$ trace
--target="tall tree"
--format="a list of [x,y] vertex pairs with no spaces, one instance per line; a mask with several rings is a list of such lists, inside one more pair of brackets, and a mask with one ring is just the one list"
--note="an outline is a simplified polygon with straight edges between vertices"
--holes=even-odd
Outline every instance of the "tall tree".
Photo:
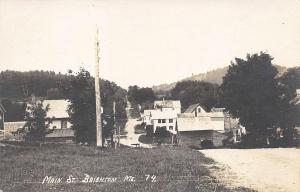
[[281,107],[282,109],[280,117],[279,115],[280,127],[283,129],[284,141],[286,145],[292,144],[293,139],[295,131],[294,130],[295,125],[300,125],[300,108],[298,102],[299,104],[299,96],[297,96],[296,90],[300,88],[300,67],[296,67],[294,68],[290,68],[279,78],[280,84],[281,89],[283,89],[285,94],[281,97]]
[[199,103],[207,110],[210,110],[213,106],[217,106],[218,104],[218,85],[206,82],[192,81],[181,81],[183,82],[178,82],[175,87],[171,90],[172,98],[180,100],[182,105],[183,110],[185,110],[189,105]]
[[68,110],[70,117],[70,121],[74,130],[76,130],[75,135],[77,142],[89,142],[87,143],[95,142],[96,138],[95,112],[95,94],[93,80],[88,71],[81,69],[77,76],[70,73],[67,77],[67,84],[64,84],[63,87],[64,93],[71,103]]
[[275,78],[277,74],[277,69],[272,64],[272,57],[268,54],[262,52],[259,54],[247,55],[246,60],[237,58],[231,64],[226,75],[224,76],[222,86],[221,84],[222,96],[222,102],[224,106],[235,118],[239,118],[242,125],[246,127],[247,132],[254,136],[255,139],[266,137],[269,133],[270,129],[274,128],[279,124],[278,119],[281,110],[280,103],[281,105],[280,97],[282,93],[278,86],[278,82]]
[[[67,80],[65,84],[62,84],[62,89],[65,96],[71,103],[69,107],[69,114],[71,119],[72,127],[76,132],[76,142],[86,142],[91,144],[95,143],[96,139],[96,119],[95,98],[94,79],[87,70],[81,69],[80,72],[75,75],[74,76],[71,72],[66,76]],[[114,83],[106,80],[101,80],[101,104],[103,108],[102,118],[103,138],[107,138],[111,136],[114,127],[113,108],[113,102],[116,102],[116,113],[115,115],[117,120],[122,120],[126,119],[126,113],[125,109],[126,105],[126,91],[118,86]]]
[[26,122],[25,127],[27,128],[26,139],[29,140],[43,140],[45,136],[49,131],[49,125],[52,121],[51,118],[47,118],[47,112],[50,110],[49,105],[45,106],[44,108],[43,103],[44,102],[39,102],[35,103],[31,103],[28,107],[27,105],[27,110],[25,114],[25,120]]

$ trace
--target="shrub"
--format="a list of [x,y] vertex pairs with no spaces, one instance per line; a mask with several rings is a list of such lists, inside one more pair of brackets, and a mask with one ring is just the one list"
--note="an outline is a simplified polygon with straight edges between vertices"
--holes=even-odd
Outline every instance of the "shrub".
[[155,132],[155,136],[160,137],[166,137],[170,136],[170,132],[165,129],[167,128],[163,127],[159,127],[161,128],[157,128]]
[[210,140],[205,140],[201,142],[201,146],[204,148],[209,149],[214,147],[213,142]]

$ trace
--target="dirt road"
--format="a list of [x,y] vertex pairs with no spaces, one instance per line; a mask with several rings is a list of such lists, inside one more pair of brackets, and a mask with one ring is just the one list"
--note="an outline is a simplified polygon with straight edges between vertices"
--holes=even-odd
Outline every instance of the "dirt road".
[[135,126],[141,123],[141,121],[137,121],[137,119],[135,119],[131,116],[130,112],[132,108],[130,102],[129,103],[128,101],[126,110],[128,119],[127,123],[126,123],[124,131],[126,132],[126,135],[123,137],[121,137],[120,142],[122,144],[131,147],[135,147],[131,144],[139,144],[140,146],[141,147],[146,148],[150,148],[153,146],[146,144],[144,144],[139,142],[139,137],[143,134],[136,134],[135,131]]
[[217,167],[222,168],[215,170],[214,173],[219,179],[232,186],[244,186],[258,191],[279,192],[300,192],[300,149],[292,148],[276,148],[274,149],[221,149],[201,150],[206,156],[212,158],[219,163]]

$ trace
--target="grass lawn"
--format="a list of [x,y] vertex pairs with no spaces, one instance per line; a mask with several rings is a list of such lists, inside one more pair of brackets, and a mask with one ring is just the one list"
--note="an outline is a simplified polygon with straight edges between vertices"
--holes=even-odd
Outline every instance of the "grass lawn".
[[[150,149],[131,148],[111,149],[98,149],[94,147],[90,147],[70,145],[56,145],[32,146],[10,146],[0,147],[0,190],[15,192],[50,192],[64,191],[71,192],[75,191],[82,192],[130,191],[128,192],[143,191],[155,192],[158,191],[170,191],[175,192],[180,191],[184,192],[193,191],[251,191],[247,189],[227,189],[214,178],[210,174],[210,172],[206,165],[214,165],[213,161],[197,151],[178,147],[169,147]],[[50,176],[63,179],[60,183],[51,184],[41,183],[46,176]],[[85,173],[94,178],[94,182],[88,183],[84,183]],[[66,181],[71,174],[75,178],[74,183],[67,183]],[[101,177],[115,178],[115,180],[108,182],[104,182]],[[153,176],[147,180],[145,175]],[[133,176],[135,181],[131,181],[133,178],[125,176]],[[151,182],[153,178],[157,182]],[[127,177],[127,181],[123,180]],[[96,177],[99,177],[97,182]]]

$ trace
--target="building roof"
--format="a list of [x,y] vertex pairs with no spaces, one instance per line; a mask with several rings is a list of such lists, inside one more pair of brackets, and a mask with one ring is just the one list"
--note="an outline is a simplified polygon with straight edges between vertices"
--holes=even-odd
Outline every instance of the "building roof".
[[53,131],[45,136],[47,138],[55,138],[70,137],[74,137],[75,135],[75,131],[71,129],[54,129]]
[[155,111],[153,110],[144,110],[143,115],[146,116],[150,116],[152,111]]
[[47,117],[53,118],[51,117],[58,118],[69,118],[69,115],[67,111],[68,107],[68,106],[70,103],[66,100],[44,100],[43,103],[44,107],[45,106],[49,104],[49,108],[50,108],[47,114]]
[[216,117],[220,118],[224,118],[225,116],[223,112],[208,112],[210,113],[206,113],[206,117],[207,116],[214,118],[218,118]]
[[201,107],[199,103],[198,104],[194,104],[189,106],[184,113],[193,113],[198,106],[200,106],[202,110],[200,111],[204,111],[207,112],[202,108],[204,107]]
[[158,105],[158,107],[169,108],[181,108],[181,104],[179,100],[163,100],[159,101],[154,101],[154,108],[157,108]]
[[224,112],[225,110],[225,108],[217,108],[213,107],[211,110],[211,112]]
[[167,111],[157,110],[153,110],[151,113],[151,119],[172,119],[177,118],[177,114],[176,111]]
[[16,122],[4,122],[4,130],[13,131],[17,131],[15,130],[20,129],[22,128],[26,125],[26,121],[20,121]]
[[188,118],[195,117],[195,114],[193,113],[180,113],[179,115],[178,113],[178,118]]

